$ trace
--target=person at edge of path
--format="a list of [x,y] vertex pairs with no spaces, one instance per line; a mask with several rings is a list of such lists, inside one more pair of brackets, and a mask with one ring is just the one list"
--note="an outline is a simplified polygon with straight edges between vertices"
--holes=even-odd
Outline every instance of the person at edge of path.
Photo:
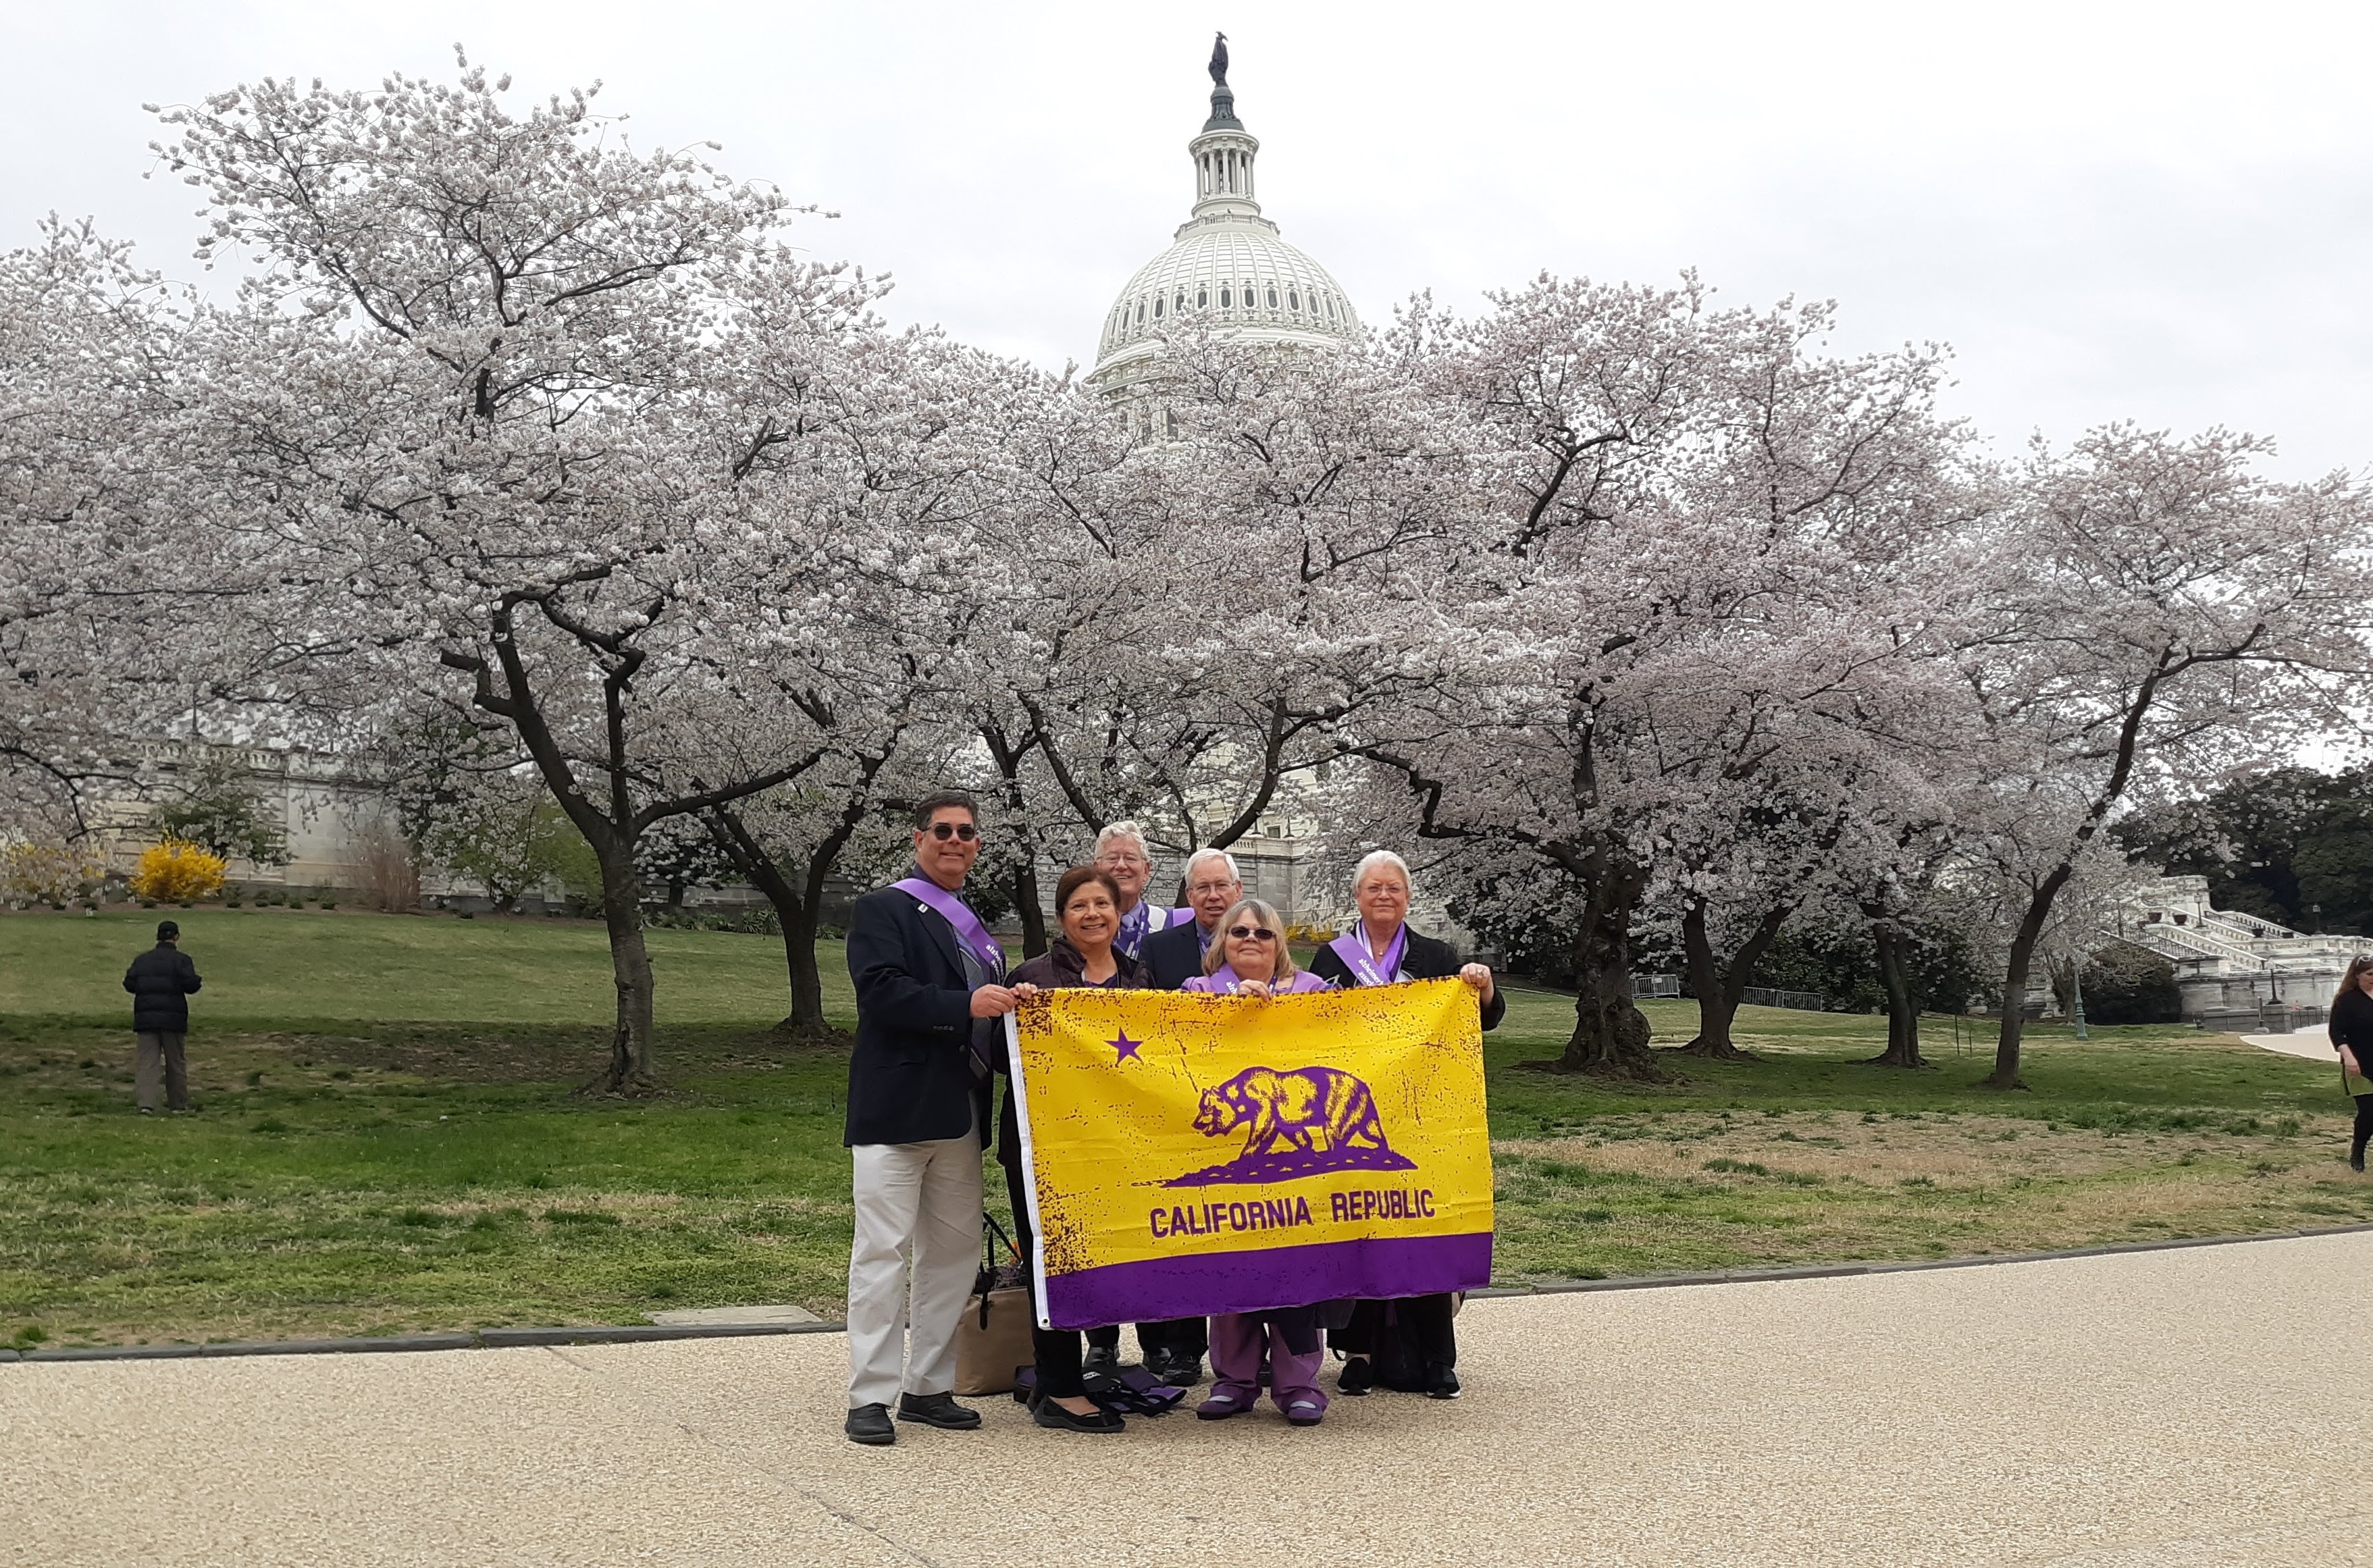
[[2328,1035],[2339,1054],[2345,1089],[2352,1094],[2356,1107],[2349,1156],[2351,1169],[2363,1172],[2368,1139],[2373,1139],[2373,1079],[2366,1072],[2366,1064],[2373,1056],[2373,954],[2361,954],[2351,961],[2332,1006],[2328,1024]]
[[[1081,865],[1064,872],[1057,886],[1056,906],[1059,930],[1046,953],[1022,965],[1011,977],[1017,989],[1030,991],[1075,988],[1149,989],[1154,979],[1143,962],[1119,951],[1114,943],[1119,930],[1121,893],[1114,876],[1098,865]],[[1114,1433],[1125,1429],[1122,1416],[1101,1410],[1086,1398],[1081,1337],[1078,1330],[1034,1328],[1032,1333],[1036,1375],[1032,1417],[1040,1427],[1083,1433]],[[999,1120],[998,1158],[1005,1170],[1018,1244],[1027,1255],[1032,1246],[1014,1089],[1009,1082]]]
[[[1152,872],[1151,851],[1141,828],[1136,822],[1124,820],[1109,824],[1100,830],[1094,842],[1093,865],[1111,875],[1119,891],[1121,924],[1114,943],[1116,950],[1133,959],[1140,957],[1150,936],[1186,923],[1187,911],[1149,904],[1143,897]],[[1108,1377],[1118,1373],[1118,1326],[1110,1326],[1089,1332],[1084,1364],[1087,1376]]]
[[181,930],[176,921],[167,919],[157,927],[155,946],[134,958],[123,980],[123,989],[132,994],[136,1048],[135,1082],[137,1114],[155,1113],[161,1069],[169,1111],[179,1114],[189,1110],[185,1046],[188,1024],[187,996],[200,991],[202,981],[192,959],[177,948]]
[[[1365,986],[1456,977],[1478,991],[1482,1029],[1493,1030],[1504,1016],[1505,1005],[1488,965],[1463,963],[1448,943],[1411,930],[1406,923],[1411,895],[1409,868],[1400,855],[1379,849],[1366,856],[1356,867],[1351,888],[1359,917],[1352,929],[1316,952],[1310,968],[1342,986]],[[1388,1316],[1412,1329],[1424,1364],[1425,1394],[1434,1398],[1458,1398],[1461,1389],[1455,1373],[1455,1295],[1445,1293],[1387,1301],[1359,1302],[1348,1325],[1329,1337],[1345,1358],[1337,1390],[1350,1396],[1366,1395],[1375,1387],[1372,1353]]]
[[[1151,970],[1155,988],[1171,990],[1203,972],[1203,958],[1216,939],[1222,917],[1243,895],[1242,876],[1233,857],[1222,849],[1203,848],[1190,857],[1185,867],[1185,895],[1193,917],[1148,936],[1141,955]],[[1210,1344],[1207,1319],[1194,1317],[1136,1325],[1136,1330],[1148,1370],[1163,1383],[1185,1389],[1202,1382],[1202,1362]]]
[[[1212,1394],[1196,1410],[1199,1420],[1220,1420],[1251,1411],[1258,1398],[1261,1363],[1268,1358],[1271,1398],[1292,1426],[1315,1426],[1322,1420],[1328,1402],[1316,1379],[1326,1359],[1320,1320],[1323,1305],[1307,1305],[1257,1312],[1220,1314],[1210,1318],[1209,1331],[1213,1379]],[[1239,898],[1222,917],[1217,939],[1207,951],[1203,974],[1186,980],[1181,990],[1259,999],[1334,989],[1322,977],[1296,966],[1288,950],[1283,925],[1273,907],[1258,900]]]
[[851,1149],[854,1216],[847,1330],[851,1367],[845,1433],[856,1443],[878,1446],[896,1441],[889,1407],[894,1396],[897,1419],[951,1430],[976,1429],[982,1418],[953,1398],[958,1320],[976,1275],[982,1226],[981,1150],[992,1063],[1003,1053],[1002,1021],[1023,997],[1006,982],[1003,951],[959,894],[980,849],[977,807],[970,794],[945,790],[920,800],[913,813],[915,865],[907,876],[857,901],[846,941],[859,1027],[850,1062],[845,1142]]

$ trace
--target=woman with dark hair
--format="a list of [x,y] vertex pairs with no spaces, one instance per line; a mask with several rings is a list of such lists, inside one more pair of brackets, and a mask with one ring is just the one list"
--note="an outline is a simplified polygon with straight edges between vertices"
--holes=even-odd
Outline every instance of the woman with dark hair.
[[[1219,1420],[1250,1411],[1258,1398],[1262,1363],[1267,1358],[1271,1398],[1292,1426],[1315,1426],[1322,1420],[1328,1401],[1315,1381],[1326,1358],[1320,1321],[1322,1304],[1314,1304],[1252,1313],[1220,1314],[1210,1318],[1209,1332],[1214,1391],[1196,1411],[1200,1420]],[[1188,977],[1179,989],[1188,992],[1256,999],[1333,989],[1327,981],[1296,965],[1287,947],[1284,927],[1277,910],[1260,900],[1240,899],[1222,917],[1204,958],[1203,975]]]
[[2350,962],[2330,1012],[2328,1034],[2339,1054],[2345,1090],[2354,1097],[2356,1109],[2348,1161],[2353,1170],[2363,1172],[2368,1139],[2373,1139],[2373,1081],[2366,1072],[2366,1062],[2373,1057],[2373,954],[2362,954]]
[[[1121,892],[1112,873],[1091,864],[1072,867],[1058,881],[1056,907],[1060,930],[1046,953],[1020,965],[1010,977],[1010,985],[1045,989],[1078,988],[1151,989],[1151,972],[1139,960],[1115,947],[1122,926]],[[1100,1409],[1084,1396],[1081,1335],[1078,1331],[1033,1328],[1036,1384],[1032,1408],[1036,1425],[1057,1430],[1102,1433],[1124,1430],[1123,1417]],[[1014,1092],[1010,1080],[1000,1114],[998,1157],[1006,1173],[1017,1239],[1026,1254],[1032,1243]],[[999,1064],[1010,1075],[1011,1062]]]

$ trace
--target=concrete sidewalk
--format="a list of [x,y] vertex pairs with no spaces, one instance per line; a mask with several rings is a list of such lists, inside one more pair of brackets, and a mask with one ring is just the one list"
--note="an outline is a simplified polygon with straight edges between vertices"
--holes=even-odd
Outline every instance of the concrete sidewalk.
[[1105,1439],[1038,1432],[1008,1399],[981,1400],[988,1429],[961,1435],[906,1427],[894,1450],[858,1450],[838,1436],[845,1342],[827,1335],[605,1347],[0,1367],[0,1562],[29,1568],[169,1564],[599,1568],[608,1564],[2050,1564],[2130,1568],[2373,1563],[2362,1457],[2373,1437],[2373,1401],[2346,1344],[2373,1293],[2373,1235],[2356,1235],[1923,1273],[1476,1302],[1460,1319],[1466,1399],[1444,1405],[1394,1394],[1338,1402],[1321,1429],[1294,1431],[1271,1414],[1211,1424],[1176,1414]]

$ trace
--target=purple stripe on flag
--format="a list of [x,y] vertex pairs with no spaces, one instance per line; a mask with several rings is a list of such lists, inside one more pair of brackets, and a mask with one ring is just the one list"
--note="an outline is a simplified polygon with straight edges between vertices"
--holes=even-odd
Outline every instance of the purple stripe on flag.
[[1134,1261],[1048,1277],[1044,1283],[1049,1317],[1057,1328],[1081,1328],[1116,1323],[1259,1311],[1346,1298],[1393,1298],[1480,1288],[1490,1283],[1492,1232],[1447,1235],[1369,1239]]

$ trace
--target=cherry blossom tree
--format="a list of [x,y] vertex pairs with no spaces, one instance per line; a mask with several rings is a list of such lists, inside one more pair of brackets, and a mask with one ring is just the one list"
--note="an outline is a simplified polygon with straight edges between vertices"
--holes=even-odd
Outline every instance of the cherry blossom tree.
[[[178,135],[161,153],[211,198],[209,254],[251,246],[264,268],[244,296],[237,346],[216,368],[221,425],[249,505],[241,525],[309,559],[318,614],[347,626],[361,661],[392,683],[458,675],[448,695],[508,727],[599,861],[619,1001],[605,1090],[639,1090],[652,1082],[652,975],[642,934],[636,848],[655,822],[711,810],[789,782],[824,761],[827,748],[743,744],[751,708],[829,706],[842,625],[828,556],[833,532],[865,515],[869,478],[858,443],[826,434],[814,385],[882,374],[874,283],[787,253],[772,238],[788,212],[778,194],[728,181],[686,153],[637,153],[579,92],[514,115],[501,102],[507,86],[465,64],[456,86],[392,76],[376,93],[265,81],[162,116]],[[792,368],[759,381],[719,343],[762,339]],[[832,453],[777,484],[754,483],[759,468],[784,449]]]
[[1959,662],[1982,720],[1972,743],[1986,747],[1995,861],[2019,882],[2019,906],[2005,961],[2002,1021],[1991,1085],[2019,1087],[2024,997],[2036,951],[2056,906],[2114,813],[2337,724],[2347,690],[2371,666],[2364,568],[2373,532],[2373,498],[2361,482],[2338,474],[2309,484],[2275,484],[2251,472],[2266,443],[2217,429],[2187,439],[2115,425],[2090,432],[2063,453],[2039,446],[2016,476],[2011,499],[1984,537],[1993,566],[1978,591]]

